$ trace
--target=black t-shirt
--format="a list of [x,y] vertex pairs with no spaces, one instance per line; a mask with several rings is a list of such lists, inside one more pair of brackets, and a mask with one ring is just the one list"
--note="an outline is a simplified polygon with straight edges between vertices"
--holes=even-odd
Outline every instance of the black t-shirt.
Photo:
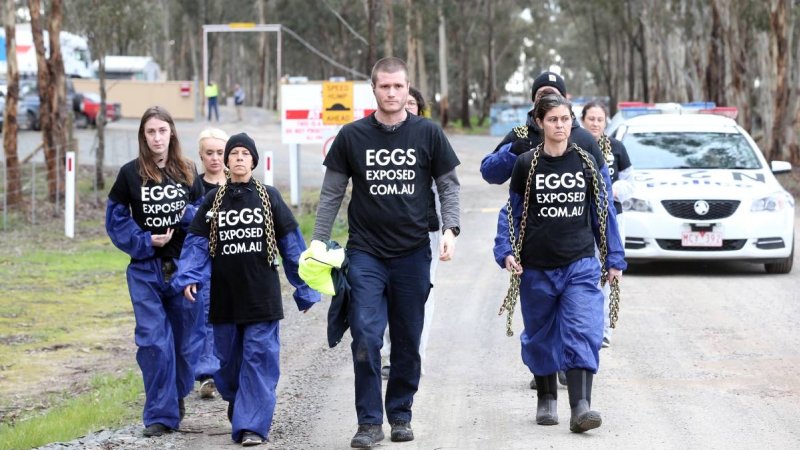
[[123,165],[109,194],[109,198],[113,201],[130,207],[133,219],[140,228],[153,234],[165,234],[168,228],[172,228],[175,232],[169,242],[164,247],[154,247],[156,258],[178,258],[186,233],[181,229],[180,224],[184,209],[187,205],[193,203],[203,195],[203,188],[199,179],[196,175],[192,186],[170,179],[162,169],[162,183],[156,183],[150,179],[144,186],[138,172],[138,160],[134,160]]
[[[592,207],[591,182],[585,174],[583,161],[574,147],[570,147],[564,155],[554,158],[541,151],[531,184],[531,191],[521,257],[523,267],[536,268],[552,268],[564,266],[579,259],[594,255],[594,237],[591,226],[590,208]],[[517,158],[510,181],[510,190],[524,197],[528,175],[531,167],[534,152],[527,152]]]
[[202,183],[204,189],[204,193],[207,193],[219,187],[219,184],[207,182],[204,178],[204,174],[200,174],[199,177]]
[[[616,182],[619,178],[619,173],[632,165],[624,145],[618,140],[612,137],[608,137],[611,145],[611,155],[604,155],[612,183]],[[617,215],[622,214],[622,207],[621,203],[615,200],[614,203]]]
[[429,244],[429,210],[431,198],[431,180],[453,170],[460,162],[442,130],[431,121],[409,114],[405,122],[392,131],[383,130],[373,114],[344,126],[334,141],[323,163],[330,169],[347,175],[353,179],[352,197],[348,210],[349,233],[348,248],[358,249],[383,258],[402,256]]
[[[223,196],[217,216],[217,238],[211,273],[211,287],[209,320],[213,323],[244,323],[279,320],[284,317],[278,271],[269,265],[264,220],[266,216],[262,201],[252,179],[249,183],[229,183]],[[276,239],[280,239],[297,228],[298,224],[277,190],[270,186],[264,186],[269,199]],[[206,216],[212,205],[216,192],[216,188],[207,194],[189,229],[190,233],[210,238],[210,224]]]

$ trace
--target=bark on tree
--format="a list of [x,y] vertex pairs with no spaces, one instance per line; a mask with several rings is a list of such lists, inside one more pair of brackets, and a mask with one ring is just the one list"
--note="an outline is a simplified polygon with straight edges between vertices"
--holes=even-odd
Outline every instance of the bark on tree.
[[7,205],[11,209],[17,209],[22,205],[21,176],[17,144],[17,111],[19,95],[19,76],[17,64],[15,28],[15,16],[16,8],[14,0],[5,0],[4,5],[5,48],[7,59],[7,70],[6,74],[7,88],[3,127],[3,136],[5,163],[5,172],[4,179]]
[[377,61],[376,54],[376,34],[375,25],[377,18],[377,7],[376,0],[367,0],[368,12],[368,49],[364,73],[369,74],[371,73],[372,67]]
[[53,133],[52,97],[56,96],[48,63],[45,57],[45,49],[43,37],[41,2],[34,0],[29,0],[29,7],[31,18],[31,30],[37,57],[37,82],[40,99],[40,118],[39,123],[42,135],[47,176],[48,196],[51,201],[55,201],[57,190],[57,154],[56,149],[57,145]]
[[393,6],[392,1],[384,2],[386,23],[384,37],[384,57],[390,57],[394,55],[394,23]]
[[414,8],[415,10],[414,0],[406,0],[406,23],[405,27],[406,41],[406,63],[408,70],[409,81],[412,86],[417,86],[417,66],[416,62],[417,48],[417,42],[415,30],[413,26],[414,20]]
[[440,90],[440,121],[443,128],[448,125],[449,117],[449,97],[448,93],[449,87],[447,69],[447,51],[446,26],[444,12],[444,0],[440,0],[438,4],[438,45]]

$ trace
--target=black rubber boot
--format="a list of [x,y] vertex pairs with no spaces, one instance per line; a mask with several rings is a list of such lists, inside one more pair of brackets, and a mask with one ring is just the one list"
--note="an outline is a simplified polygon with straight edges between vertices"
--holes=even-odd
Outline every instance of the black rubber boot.
[[537,395],[537,404],[536,423],[540,425],[558,425],[557,404],[557,374],[552,374],[547,376],[535,376]]
[[591,410],[591,395],[593,375],[591,372],[581,369],[573,369],[566,372],[570,405],[571,409],[570,431],[577,433],[581,433],[601,426],[602,420],[599,412]]

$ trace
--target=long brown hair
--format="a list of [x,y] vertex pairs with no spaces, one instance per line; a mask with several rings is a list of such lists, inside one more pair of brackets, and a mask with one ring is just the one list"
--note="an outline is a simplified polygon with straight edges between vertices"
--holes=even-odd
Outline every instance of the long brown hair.
[[139,149],[138,160],[138,173],[144,185],[149,179],[158,183],[162,183],[162,174],[151,156],[151,151],[147,143],[145,135],[145,123],[153,117],[168,123],[170,128],[170,138],[168,149],[167,161],[163,171],[173,180],[191,186],[194,181],[195,174],[194,163],[183,157],[181,146],[177,134],[174,122],[169,112],[161,106],[152,106],[145,111],[141,119],[138,134]]

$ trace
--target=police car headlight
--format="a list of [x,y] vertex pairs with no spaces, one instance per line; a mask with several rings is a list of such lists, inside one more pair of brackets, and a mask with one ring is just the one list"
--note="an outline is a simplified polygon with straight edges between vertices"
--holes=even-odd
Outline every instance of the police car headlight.
[[642,199],[635,198],[631,198],[622,202],[623,211],[644,212],[653,212],[653,210],[650,201]]
[[790,194],[784,191],[779,191],[765,197],[754,200],[751,206],[751,212],[758,212],[762,211],[775,212],[794,207],[794,199]]

